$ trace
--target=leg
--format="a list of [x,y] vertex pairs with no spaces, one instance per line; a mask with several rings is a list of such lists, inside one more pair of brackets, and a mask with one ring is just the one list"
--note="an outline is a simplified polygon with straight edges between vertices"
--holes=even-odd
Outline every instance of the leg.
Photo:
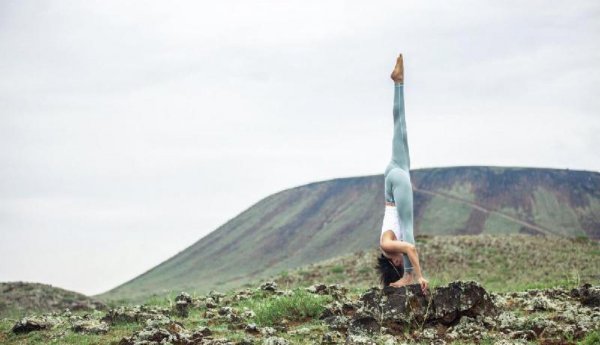
[[410,169],[410,161],[405,118],[404,95],[403,88],[403,84],[395,83],[394,86],[394,101],[393,108],[394,128],[394,132],[392,144],[392,162],[404,170],[409,171]]
[[[392,190],[398,215],[400,226],[403,233],[403,240],[414,245],[415,243],[413,229],[413,192],[409,173],[405,170],[397,168],[390,171],[390,179],[392,180],[393,186]],[[413,265],[410,260],[407,254],[404,254],[404,269],[406,273],[412,273],[413,269]]]

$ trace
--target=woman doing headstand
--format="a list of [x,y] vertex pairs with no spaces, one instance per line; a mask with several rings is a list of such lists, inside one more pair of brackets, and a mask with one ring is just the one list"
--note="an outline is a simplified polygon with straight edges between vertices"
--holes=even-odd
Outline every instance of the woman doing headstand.
[[410,162],[405,119],[403,85],[404,87],[403,59],[401,53],[396,61],[396,65],[391,75],[394,85],[394,104],[393,108],[394,130],[392,152],[392,158],[384,172],[385,198],[385,210],[382,231],[380,238],[380,248],[382,253],[378,260],[378,268],[383,284],[398,287],[414,283],[420,284],[423,292],[427,292],[428,282],[423,276],[421,270],[413,233],[413,197],[412,186],[409,172]]

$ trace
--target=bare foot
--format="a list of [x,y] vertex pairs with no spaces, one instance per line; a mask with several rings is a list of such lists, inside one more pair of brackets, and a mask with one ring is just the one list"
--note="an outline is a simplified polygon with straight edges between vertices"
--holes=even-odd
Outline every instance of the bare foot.
[[396,287],[400,287],[404,286],[409,285],[413,282],[413,279],[411,275],[405,275],[400,279],[395,282],[391,283],[390,282],[390,286]]
[[391,75],[391,79],[396,83],[403,83],[404,70],[403,67],[403,59],[402,54],[399,54],[398,58],[397,59],[396,64],[393,71]]

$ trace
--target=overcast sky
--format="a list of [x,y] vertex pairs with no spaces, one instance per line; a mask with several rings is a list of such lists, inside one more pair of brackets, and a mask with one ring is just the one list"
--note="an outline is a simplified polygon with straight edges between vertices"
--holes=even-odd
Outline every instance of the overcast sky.
[[307,183],[332,178],[382,173],[391,155],[393,83],[388,78],[398,53],[405,53],[407,122],[412,168],[464,165],[521,166],[600,170],[600,96],[600,3],[596,1],[329,1],[325,0],[273,1],[5,1],[0,1],[0,281],[24,280],[47,283],[88,294],[101,293],[138,275],[174,255],[270,193]]

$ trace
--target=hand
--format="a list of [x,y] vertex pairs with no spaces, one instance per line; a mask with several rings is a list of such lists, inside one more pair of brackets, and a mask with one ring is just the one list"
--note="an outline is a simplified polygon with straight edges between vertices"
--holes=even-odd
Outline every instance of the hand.
[[421,287],[422,290],[424,295],[427,295],[428,293],[428,282],[425,278],[421,277],[420,276],[417,280],[417,281]]

